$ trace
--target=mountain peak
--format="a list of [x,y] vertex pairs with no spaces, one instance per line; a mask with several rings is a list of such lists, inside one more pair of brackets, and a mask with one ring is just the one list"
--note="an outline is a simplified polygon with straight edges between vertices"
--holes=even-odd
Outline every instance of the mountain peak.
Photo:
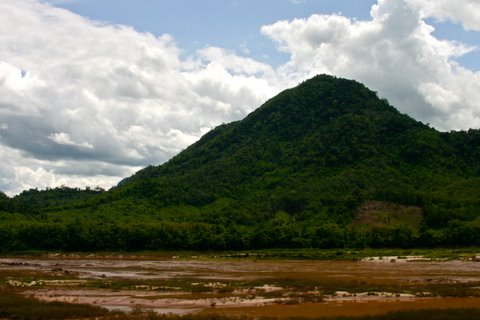
[[[316,130],[319,125],[334,121],[341,117],[354,114],[374,116],[378,118],[386,114],[399,115],[398,111],[387,103],[387,99],[379,99],[376,93],[368,89],[364,85],[353,80],[349,80],[327,75],[318,75],[313,78],[303,82],[294,88],[285,90],[253,112],[243,121],[244,125],[252,124],[257,130],[259,126],[266,126],[270,128],[277,126],[279,130],[287,130],[296,136],[295,131],[300,129],[299,135],[310,129]],[[296,127],[295,123],[300,124],[300,128]]]
[[[480,197],[477,191],[480,185],[480,131],[441,133],[400,113],[385,100],[379,99],[375,93],[356,81],[319,75],[277,95],[242,120],[219,126],[163,165],[145,168],[107,192],[92,196],[86,194],[82,201],[62,201],[71,192],[24,193],[14,200],[20,205],[25,202],[32,204],[42,213],[54,212],[53,217],[64,217],[66,222],[82,214],[84,232],[75,233],[83,238],[83,244],[93,243],[90,231],[101,216],[106,221],[122,221],[123,229],[109,228],[108,238],[117,239],[111,246],[116,248],[126,239],[131,239],[127,248],[204,248],[305,247],[385,245],[412,246],[421,238],[424,244],[458,244],[458,239],[478,239],[478,228],[470,221],[480,221]],[[66,239],[74,239],[71,248],[78,248],[76,238],[70,235],[78,226],[75,222],[64,229]],[[0,195],[0,208],[12,208],[12,202]],[[59,229],[55,219],[42,234],[51,234],[49,227]],[[134,231],[135,236],[127,236],[114,230]],[[16,234],[34,234],[28,228]],[[39,206],[34,200],[45,203],[45,207]],[[50,249],[48,240],[44,248]]]
[[[408,135],[415,130],[430,130],[429,128],[405,115],[401,114],[386,101],[378,98],[377,94],[356,81],[343,79],[327,75],[319,75],[279,94],[266,102],[243,120],[219,126],[204,136],[197,142],[163,165],[144,169],[122,183],[126,190],[132,190],[135,183],[161,185],[161,190],[136,193],[141,196],[155,195],[165,205],[186,202],[190,204],[203,205],[222,197],[243,197],[250,184],[267,179],[268,174],[283,174],[285,181],[310,172],[316,175],[354,166],[363,165],[380,157],[383,162],[399,156],[400,148],[409,141]],[[181,196],[175,197],[165,194],[166,190],[179,194],[171,189],[179,187]],[[198,195],[192,189],[202,191]]]

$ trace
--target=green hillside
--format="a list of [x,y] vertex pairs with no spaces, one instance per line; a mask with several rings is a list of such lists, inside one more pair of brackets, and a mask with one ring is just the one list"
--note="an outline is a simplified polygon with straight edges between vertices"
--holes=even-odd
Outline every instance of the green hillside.
[[107,192],[76,190],[78,197],[55,193],[56,189],[24,193],[12,199],[0,197],[0,228],[5,238],[4,250],[28,248],[83,250],[112,249],[233,249],[283,247],[404,246],[473,245],[480,243],[480,130],[442,133],[400,113],[384,99],[358,82],[320,75],[274,97],[241,121],[221,125],[163,165],[146,167]]

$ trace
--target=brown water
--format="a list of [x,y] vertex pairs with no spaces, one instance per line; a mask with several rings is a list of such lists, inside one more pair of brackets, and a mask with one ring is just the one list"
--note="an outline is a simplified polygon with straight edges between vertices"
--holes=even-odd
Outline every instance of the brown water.
[[314,277],[350,278],[360,280],[372,280],[372,276],[379,281],[407,281],[418,280],[471,282],[480,280],[480,263],[472,261],[415,261],[409,262],[347,261],[320,261],[286,260],[255,261],[246,259],[230,260],[177,260],[173,259],[163,260],[80,259],[50,259],[0,259],[0,270],[8,269],[23,270],[49,271],[60,268],[78,274],[80,278],[100,278],[108,277],[146,279],[192,278],[226,280],[271,278],[292,277],[298,279],[308,279]]
[[[406,309],[453,307],[480,307],[480,298],[419,297],[420,292],[426,296],[431,295],[430,289],[446,288],[455,292],[457,287],[468,287],[472,293],[480,292],[480,263],[472,261],[410,261],[392,258],[380,260],[352,261],[255,260],[245,259],[232,260],[224,259],[187,259],[128,257],[103,258],[95,257],[61,257],[51,256],[39,258],[0,259],[0,280],[28,295],[32,295],[47,301],[65,301],[75,303],[85,303],[102,306],[114,310],[130,311],[134,308],[142,308],[164,313],[216,312],[232,314],[248,314],[254,316],[301,316],[360,315]],[[127,281],[129,285],[112,288],[99,286],[102,282],[109,283]],[[200,291],[192,290],[197,285],[209,289]],[[362,286],[369,291],[376,287],[375,292],[362,292]],[[163,280],[169,286],[158,287]],[[324,302],[309,303],[313,299]],[[245,287],[242,282],[251,283]],[[228,286],[231,290],[221,290]],[[313,289],[310,283],[316,284]]]
[[278,304],[259,307],[241,308],[229,308],[205,309],[200,313],[207,314],[217,313],[228,315],[246,315],[254,317],[274,317],[278,318],[297,317],[328,317],[376,315],[394,311],[424,309],[468,308],[476,308],[480,307],[480,298],[477,297],[473,298],[430,298],[414,299],[410,301],[392,300],[393,301],[342,302],[308,303],[293,305],[280,305]]

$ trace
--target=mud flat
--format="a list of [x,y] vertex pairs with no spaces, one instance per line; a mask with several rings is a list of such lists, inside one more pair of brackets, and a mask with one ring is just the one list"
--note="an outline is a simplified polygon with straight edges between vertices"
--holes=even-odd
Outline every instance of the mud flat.
[[480,261],[434,260],[418,257],[373,257],[355,261],[264,260],[242,259],[210,259],[195,257],[180,259],[175,256],[147,257],[135,256],[123,257],[74,256],[46,255],[40,257],[0,258],[0,286],[46,301],[58,301],[96,305],[112,310],[129,311],[138,309],[177,314],[194,313],[220,313],[230,315],[240,315],[281,317],[298,316],[308,317],[331,316],[350,316],[385,313],[391,311],[412,309],[480,307]]
[[480,305],[480,298],[473,297],[471,298],[427,298],[415,299],[408,301],[399,300],[385,301],[331,301],[323,303],[308,303],[292,305],[269,305],[260,307],[242,308],[238,307],[232,308],[205,309],[200,314],[221,314],[233,316],[244,315],[250,316],[255,318],[262,317],[288,318],[291,317],[303,317],[307,318],[324,317],[361,316],[383,314],[389,312],[404,310],[435,309],[462,308],[478,308]]

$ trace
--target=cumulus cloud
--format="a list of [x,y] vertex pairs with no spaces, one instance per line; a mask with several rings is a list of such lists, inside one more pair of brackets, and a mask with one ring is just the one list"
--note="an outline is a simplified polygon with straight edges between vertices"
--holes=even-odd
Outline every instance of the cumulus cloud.
[[361,81],[387,98],[402,111],[444,130],[478,127],[480,123],[480,107],[476,101],[480,90],[479,73],[475,73],[460,66],[454,59],[476,49],[457,42],[439,40],[432,35],[434,28],[426,23],[419,8],[420,0],[415,6],[408,0],[380,0],[371,10],[371,21],[359,21],[338,15],[313,15],[307,19],[296,19],[292,21],[280,21],[262,28],[262,33],[277,43],[279,49],[292,55],[290,61],[280,68],[279,72],[287,78],[299,79],[307,78],[319,73],[328,73]]
[[425,22],[426,17],[456,21],[469,29],[478,30],[477,5],[474,1],[461,0],[461,4],[444,1],[416,0],[381,0],[371,9],[371,19],[364,21],[353,20],[341,15],[313,15],[308,18],[277,22],[263,27],[260,31],[277,44],[278,49],[291,55],[289,61],[277,68],[219,47],[207,47],[184,59],[172,36],[141,33],[127,26],[103,24],[51,6],[52,1],[18,0],[4,0],[0,4],[0,190],[13,194],[31,187],[52,187],[58,185],[108,187],[146,165],[162,163],[195,141],[210,129],[221,123],[240,119],[279,91],[319,73],[327,73],[362,81],[404,112],[444,130],[480,127],[480,74],[460,66],[454,59],[476,49],[458,42],[438,40],[432,34],[434,28]]
[[454,1],[442,0],[408,0],[413,6],[421,12],[424,17],[433,17],[443,21],[449,20],[461,24],[467,30],[473,30],[480,31],[480,2],[476,0],[458,0]]
[[[1,172],[7,181],[0,188],[10,193],[15,193],[26,187],[43,187],[62,182],[69,185],[85,185],[106,180],[85,175],[84,163],[97,167],[102,164],[110,169],[103,171],[111,184],[145,165],[162,163],[196,140],[209,129],[221,123],[241,118],[278,90],[261,77],[273,71],[269,66],[218,48],[206,48],[193,57],[180,59],[180,50],[170,35],[155,36],[148,33],[140,33],[129,27],[104,24],[86,19],[65,10],[32,0],[7,0],[0,3],[0,118],[0,147],[4,151],[3,164],[7,164],[9,158],[15,159],[9,172]],[[122,170],[111,170],[111,166],[118,166]],[[29,159],[40,161],[32,164]]]

